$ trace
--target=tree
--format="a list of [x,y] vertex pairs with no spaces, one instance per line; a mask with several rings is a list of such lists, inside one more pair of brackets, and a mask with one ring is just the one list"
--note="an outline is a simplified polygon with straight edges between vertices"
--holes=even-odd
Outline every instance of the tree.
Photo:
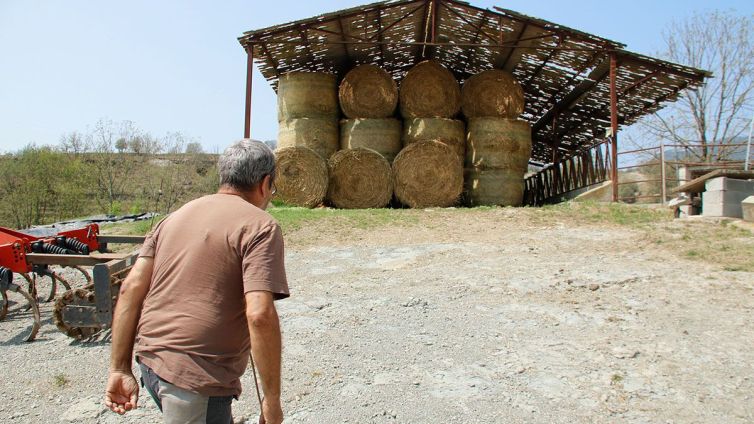
[[115,147],[118,151],[118,153],[122,153],[126,150],[128,149],[129,143],[125,138],[120,138],[115,142]]
[[97,123],[92,133],[88,137],[92,152],[90,156],[92,167],[92,177],[95,188],[95,198],[100,208],[103,213],[111,213],[119,200],[124,196],[128,181],[126,177],[128,165],[126,161],[115,154],[115,144],[118,139],[134,139],[134,129],[131,122],[122,122],[118,131],[113,121],[101,119]]
[[667,48],[661,55],[671,61],[711,71],[714,75],[703,86],[695,90],[687,90],[681,99],[642,121],[642,128],[654,142],[659,140],[684,146],[695,159],[704,162],[726,161],[738,149],[729,146],[746,131],[754,109],[754,16],[739,16],[729,12],[714,11],[706,14],[697,14],[686,20],[673,23],[663,35]]
[[68,165],[74,161],[48,147],[38,147],[34,145],[29,145],[19,152],[4,158],[0,171],[0,179],[3,183],[0,187],[0,196],[3,200],[0,210],[0,216],[3,222],[10,222],[15,228],[24,228],[45,222],[48,215],[54,214],[60,200],[60,184],[68,174]]
[[72,132],[62,135],[60,139],[60,148],[63,152],[75,155],[85,152],[87,148],[85,136],[80,133],[76,131],[72,131]]
[[186,145],[185,152],[186,154],[193,155],[200,154],[204,152],[201,143],[197,142],[191,142]]

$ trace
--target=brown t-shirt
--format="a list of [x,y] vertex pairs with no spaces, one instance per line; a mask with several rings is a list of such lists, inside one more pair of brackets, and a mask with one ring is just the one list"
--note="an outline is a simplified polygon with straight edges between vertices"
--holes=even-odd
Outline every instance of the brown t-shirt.
[[257,290],[270,291],[277,300],[289,296],[284,264],[284,246],[280,227],[270,215],[235,195],[214,194],[191,201],[163,220],[147,238],[140,252],[140,257],[154,257],[154,269],[149,290],[145,299],[137,331],[135,353],[139,360],[152,369],[163,379],[179,387],[210,396],[237,395],[241,393],[240,376],[244,373],[248,360],[250,340],[245,312],[244,293]]

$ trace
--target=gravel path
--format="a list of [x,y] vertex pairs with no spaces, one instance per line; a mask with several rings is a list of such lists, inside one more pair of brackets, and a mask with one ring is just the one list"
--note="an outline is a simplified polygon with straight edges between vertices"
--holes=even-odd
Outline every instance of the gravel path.
[[[754,273],[722,271],[715,266],[679,258],[643,240],[639,232],[617,227],[578,226],[561,223],[521,222],[511,210],[493,210],[458,223],[456,215],[440,214],[405,227],[331,232],[311,225],[289,236],[287,262],[293,297],[278,303],[284,331],[284,405],[287,423],[468,423],[713,422],[742,423],[754,421],[754,328]],[[44,324],[35,343],[23,343],[22,334],[31,322],[15,303],[6,321],[0,323],[0,358],[4,371],[0,384],[0,422],[79,422],[128,423],[160,421],[159,413],[145,393],[140,396],[141,408],[123,417],[104,411],[101,401],[110,350],[106,340],[84,343],[70,341],[51,324],[49,304],[42,307]],[[246,392],[233,408],[238,421],[258,414],[249,373],[243,379]]]

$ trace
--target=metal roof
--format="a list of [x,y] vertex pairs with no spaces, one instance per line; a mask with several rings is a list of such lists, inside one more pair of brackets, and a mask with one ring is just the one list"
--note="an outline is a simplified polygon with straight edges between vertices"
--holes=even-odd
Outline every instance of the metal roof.
[[421,60],[430,58],[438,61],[455,73],[460,82],[481,71],[493,68],[510,70],[525,90],[526,108],[521,118],[531,122],[534,143],[532,159],[544,163],[551,162],[554,147],[558,148],[561,156],[569,156],[580,149],[591,146],[610,126],[610,55],[615,54],[618,64],[616,81],[619,123],[626,125],[676,99],[683,90],[699,86],[711,73],[623,50],[626,45],[560,25],[500,8],[488,10],[458,0],[393,0],[364,5],[293,22],[244,33],[238,40],[252,55],[260,71],[275,89],[280,74],[302,70],[332,72],[341,77],[355,65],[372,62],[382,67],[400,81],[409,69]]

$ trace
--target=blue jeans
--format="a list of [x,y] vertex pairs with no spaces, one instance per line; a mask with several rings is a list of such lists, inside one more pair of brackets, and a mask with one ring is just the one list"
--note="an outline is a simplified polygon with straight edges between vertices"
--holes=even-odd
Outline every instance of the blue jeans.
[[186,423],[229,424],[233,423],[231,407],[233,396],[207,396],[180,388],[162,379],[150,368],[137,360],[141,371],[141,383],[147,390],[163,414],[164,423]]

